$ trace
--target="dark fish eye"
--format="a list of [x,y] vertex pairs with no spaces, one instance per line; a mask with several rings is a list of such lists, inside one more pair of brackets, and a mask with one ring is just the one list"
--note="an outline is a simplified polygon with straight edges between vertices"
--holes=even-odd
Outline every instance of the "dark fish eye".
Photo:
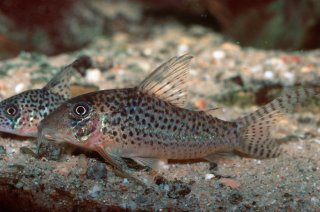
[[10,116],[12,117],[16,115],[18,111],[17,107],[13,106],[14,105],[10,105],[5,108],[5,113]]
[[89,113],[89,109],[90,109],[88,105],[85,103],[77,103],[79,104],[75,104],[73,107],[73,112],[76,116],[80,117],[84,117],[88,115]]

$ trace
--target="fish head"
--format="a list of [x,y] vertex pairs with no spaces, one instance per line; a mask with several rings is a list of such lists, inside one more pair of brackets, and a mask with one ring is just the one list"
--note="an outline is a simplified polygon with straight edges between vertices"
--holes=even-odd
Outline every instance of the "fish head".
[[8,133],[22,136],[26,136],[35,137],[37,134],[37,127],[41,119],[42,112],[37,101],[30,100],[30,96],[35,97],[33,98],[38,100],[39,90],[29,90],[16,95],[4,100],[0,102],[0,131]]
[[66,102],[59,106],[56,110],[51,113],[44,119],[41,122],[38,129],[39,131],[39,135],[38,139],[43,138],[56,141],[57,142],[66,142],[71,143],[75,145],[85,147],[92,139],[96,138],[96,135],[99,131],[99,116],[97,112],[95,106],[89,98],[76,97]]

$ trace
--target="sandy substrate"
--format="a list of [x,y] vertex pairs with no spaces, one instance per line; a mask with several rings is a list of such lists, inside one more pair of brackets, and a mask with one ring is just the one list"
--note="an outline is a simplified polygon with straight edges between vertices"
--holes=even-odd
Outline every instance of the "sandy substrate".
[[[36,150],[36,143],[34,139],[20,138],[3,134],[0,140],[0,205],[7,208],[21,209],[88,210],[102,209],[124,210],[156,210],[175,209],[184,211],[243,210],[258,210],[320,211],[320,118],[317,104],[308,103],[307,109],[300,108],[286,123],[274,127],[275,134],[286,150],[279,158],[260,160],[236,157],[232,159],[219,161],[218,165],[202,161],[190,163],[172,163],[162,176],[155,179],[148,169],[133,167],[128,171],[150,184],[152,188],[146,188],[133,181],[118,177],[99,158],[92,154],[81,154],[71,155],[65,152],[58,160],[47,160],[51,157],[35,158],[25,147]],[[75,78],[76,83],[88,83],[96,85],[101,89],[120,88],[136,85],[152,70],[170,57],[188,52],[195,55],[190,73],[190,96],[187,107],[197,109],[220,107],[225,111],[217,113],[218,117],[231,120],[256,109],[257,92],[267,84],[275,84],[281,87],[312,81],[317,82],[320,71],[319,51],[286,53],[277,51],[266,51],[242,48],[236,44],[225,41],[215,33],[199,26],[184,27],[178,24],[170,23],[151,29],[146,39],[139,39],[124,33],[117,33],[112,37],[99,39],[89,47],[72,55],[63,55],[50,58],[40,55],[24,53],[15,59],[1,62],[0,67],[5,74],[0,77],[0,95],[5,98],[23,90],[43,86],[58,69],[83,53],[92,57],[96,64],[96,68],[89,70],[86,79]],[[234,93],[240,94],[230,100],[229,96]]]

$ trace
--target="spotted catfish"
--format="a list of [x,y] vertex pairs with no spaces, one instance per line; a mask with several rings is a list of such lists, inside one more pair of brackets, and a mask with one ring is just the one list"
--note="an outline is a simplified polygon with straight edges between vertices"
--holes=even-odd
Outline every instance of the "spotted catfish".
[[36,137],[38,131],[37,129],[39,122],[51,112],[55,110],[58,106],[71,97],[70,92],[70,79],[76,70],[79,74],[84,75],[86,69],[91,66],[91,59],[86,56],[82,56],[69,65],[63,68],[44,88],[40,89],[28,90],[4,100],[0,104],[0,131],[17,135],[31,137]]
[[180,57],[174,57],[159,67],[138,86],[131,88],[98,91],[82,95],[68,100],[41,122],[39,129],[39,137],[59,141],[64,141],[96,151],[113,165],[120,168],[124,165],[123,158],[130,158],[141,164],[148,166],[154,169],[158,169],[170,159],[190,159],[203,158],[210,161],[215,160],[224,153],[230,152],[235,150],[256,158],[267,158],[276,157],[281,153],[281,149],[270,134],[270,130],[281,116],[293,110],[296,105],[303,102],[307,99],[320,93],[320,86],[313,86],[297,87],[290,90],[266,105],[251,114],[233,121],[224,121],[212,116],[208,111],[195,111],[183,108],[186,101],[186,84],[191,56],[185,55]]

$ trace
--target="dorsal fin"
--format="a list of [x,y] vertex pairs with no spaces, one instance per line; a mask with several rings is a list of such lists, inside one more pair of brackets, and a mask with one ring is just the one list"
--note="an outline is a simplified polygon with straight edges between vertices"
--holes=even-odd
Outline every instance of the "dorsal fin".
[[187,85],[188,75],[190,64],[192,57],[191,55],[184,55],[179,57],[174,57],[170,59],[166,62],[161,65],[152,72],[146,79],[142,81],[138,88],[145,93],[150,95],[155,96],[163,100],[171,103],[177,106],[182,107],[185,105],[187,97],[187,88],[186,90]]
[[83,77],[85,74],[85,70],[91,67],[92,67],[92,62],[89,56],[81,56],[71,64],[65,67],[56,75],[55,75],[53,79],[48,82],[48,84],[42,89],[46,89],[55,94],[61,95],[62,96],[66,99],[70,98],[71,94],[70,93],[70,80],[71,76],[75,73],[72,72],[76,71],[82,75]]

